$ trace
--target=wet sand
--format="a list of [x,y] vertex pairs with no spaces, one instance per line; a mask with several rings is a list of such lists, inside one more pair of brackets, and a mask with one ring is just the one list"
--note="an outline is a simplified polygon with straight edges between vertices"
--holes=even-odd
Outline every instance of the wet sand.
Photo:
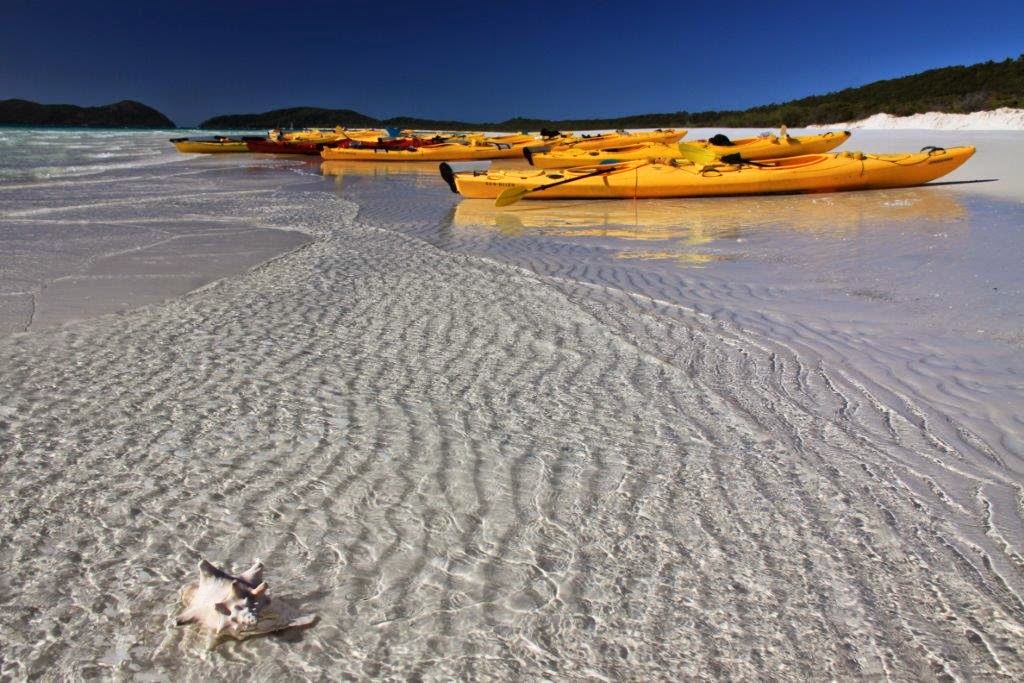
[[[68,240],[53,236],[40,222],[33,221],[30,237],[23,231],[15,238],[0,239],[0,248],[12,269],[18,266],[20,248],[29,240],[38,240],[46,246],[26,246],[34,254],[46,254],[46,267],[34,272],[18,272],[24,287],[19,291],[7,291],[4,297],[9,312],[3,316],[2,332],[34,330],[162,302],[188,293],[221,278],[239,273],[307,243],[309,238],[299,232],[196,223],[185,225],[176,222],[146,226],[151,240],[122,251],[95,253],[85,244],[90,238],[77,235]],[[100,224],[95,227],[107,237],[114,226]],[[127,226],[133,232],[132,241],[138,237],[138,226]],[[55,272],[52,267],[59,261],[62,268]]]
[[[1021,285],[1007,263],[954,257],[981,245],[1013,245],[1016,204],[968,195],[886,194],[884,219],[859,196],[814,206],[788,198],[680,214],[679,206],[584,208],[502,214],[456,203],[431,173],[312,175],[302,163],[235,172],[213,162],[180,169],[180,181],[202,192],[179,194],[160,210],[310,236],[305,247],[165,303],[0,340],[0,566],[0,638],[5,644],[2,674],[207,679],[338,678],[678,680],[688,678],[1015,678],[1024,675],[1024,603],[1020,347],[988,333],[952,340],[938,333],[949,303],[993,321],[1000,317],[997,297],[928,301],[920,292],[985,264],[1002,287]],[[171,627],[178,591],[202,556],[243,565],[260,556],[273,589],[321,616],[309,631],[204,650],[194,632]],[[847,217],[849,226],[821,227],[831,213]],[[92,221],[104,210],[91,205],[80,210]]]
[[[259,227],[258,207],[270,190],[258,180],[243,183],[229,195],[203,183],[202,177],[211,170],[177,165],[171,169],[115,171],[88,178],[0,185],[0,334],[45,328],[158,303],[189,293],[223,277],[234,275],[309,243],[309,235],[297,230]],[[243,212],[230,213],[228,204],[250,202]]]

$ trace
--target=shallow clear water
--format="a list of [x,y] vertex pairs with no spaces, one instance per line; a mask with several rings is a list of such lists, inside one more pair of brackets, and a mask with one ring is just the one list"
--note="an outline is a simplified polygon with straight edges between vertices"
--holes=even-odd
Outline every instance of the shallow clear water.
[[[148,132],[0,129],[0,143],[7,146],[0,155],[0,333],[50,327],[73,320],[132,309],[186,293],[217,279],[255,265],[310,240],[307,234],[291,227],[271,231],[257,224],[262,203],[279,183],[267,181],[267,174],[281,173],[281,160],[249,158],[245,164],[215,155],[200,159],[177,153],[167,139],[189,131],[156,131]],[[109,149],[124,150],[115,157],[103,157]]]
[[[355,677],[676,679],[690,678],[1020,677],[1024,671],[1022,476],[1021,203],[994,182],[839,195],[694,201],[518,204],[507,211],[456,199],[432,172],[406,167],[335,167],[324,177],[315,163],[251,157],[171,158],[58,181],[28,178],[0,186],[0,224],[5,240],[28,240],[4,267],[35,301],[72,272],[78,290],[97,279],[97,262],[112,281],[204,254],[204,246],[184,248],[178,238],[198,231],[217,244],[215,262],[247,248],[258,230],[307,236],[265,265],[221,264],[231,274],[181,298],[126,294],[118,313],[60,326],[72,314],[51,298],[49,324],[14,325],[0,344],[0,634],[3,674],[197,678]],[[204,649],[196,633],[171,626],[178,592],[200,557],[242,565],[258,555],[266,564],[273,591],[321,617],[310,631]],[[168,251],[128,264],[111,262],[121,249],[151,250],[159,241]],[[146,232],[154,225],[175,237],[162,242]]]

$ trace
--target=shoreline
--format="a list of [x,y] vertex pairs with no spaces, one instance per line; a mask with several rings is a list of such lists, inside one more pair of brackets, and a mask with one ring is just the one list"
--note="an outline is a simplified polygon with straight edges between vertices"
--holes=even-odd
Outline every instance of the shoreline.
[[[218,219],[208,224],[206,232],[194,225],[180,225],[168,218],[161,227],[145,226],[148,242],[137,243],[134,236],[105,252],[93,249],[81,231],[65,246],[72,251],[86,250],[76,259],[64,260],[61,271],[20,272],[16,276],[17,284],[0,282],[0,334],[24,331],[27,327],[59,325],[73,320],[129,310],[186,294],[220,278],[236,275],[269,259],[302,246],[305,242],[285,226],[274,233],[238,223],[227,229]],[[978,192],[1024,202],[1024,178],[1015,172],[1015,155],[1006,154],[1007,146],[1024,150],[1024,138],[1007,131],[986,133],[1011,137],[980,147],[975,159],[945,180],[954,183],[979,178],[999,181],[951,187],[958,192]],[[10,224],[8,253],[13,255],[30,245],[31,240],[19,236],[19,224],[39,233],[34,239],[46,238],[45,223],[58,229],[62,212],[58,206],[7,215],[0,204],[0,221]],[[233,159],[198,158],[174,159],[173,166],[225,172],[252,164],[281,168],[302,168],[295,159],[246,159],[242,166]],[[842,148],[866,151],[889,151],[891,131],[864,129]],[[915,147],[931,144],[962,144],[970,141],[970,131],[909,131]],[[705,137],[721,130],[733,136],[757,135],[757,129],[707,129],[693,129],[687,137]],[[37,187],[44,190],[48,182],[75,184],[82,176],[65,178],[7,187]],[[120,176],[99,174],[88,175],[85,181],[102,185]],[[250,235],[261,242],[257,247],[227,244],[233,231],[236,239],[251,242]],[[382,169],[380,173],[394,173],[396,169]],[[130,177],[131,170],[117,172]],[[158,167],[158,173],[168,173],[167,169]],[[26,288],[24,283],[36,283]]]
[[[923,112],[902,116],[879,112],[867,118],[847,122],[809,125],[791,129],[824,130],[858,129],[877,130],[913,130],[1024,131],[1024,109],[1002,107],[992,110],[984,110],[966,113],[934,112]],[[263,135],[266,129],[240,128],[199,128],[195,126],[184,126],[172,128],[141,128],[14,124],[0,124],[0,131],[38,130],[55,132],[66,131],[111,132],[158,132],[179,135],[183,132],[190,132],[205,136],[221,133]],[[693,128],[721,130],[740,130],[729,127],[701,125]],[[500,131],[487,131],[493,134],[508,134],[520,131],[504,130]],[[607,128],[575,132],[594,132],[607,131]],[[630,128],[630,130],[655,130],[643,128]],[[326,129],[334,125],[323,124]],[[676,128],[687,127],[680,123]],[[763,129],[767,126],[751,128]]]
[[878,113],[865,119],[843,123],[814,125],[806,128],[811,129],[838,130],[849,129],[886,130],[950,130],[973,131],[1024,131],[1024,109],[1000,108],[999,109],[962,114],[935,112],[920,113],[906,116],[895,116],[885,113]]
[[[234,221],[226,225],[220,217],[203,225],[166,219],[161,226],[147,225],[146,242],[123,241],[105,254],[89,246],[89,236],[77,231],[74,242],[68,242],[61,250],[82,252],[77,260],[64,262],[63,272],[20,273],[20,282],[38,282],[32,289],[17,289],[9,285],[0,292],[0,335],[54,326],[113,313],[119,313],[184,296],[222,278],[237,276],[267,261],[307,245],[311,238],[300,228],[266,227]],[[954,183],[961,179],[998,177],[1000,182],[949,186],[955,192],[976,192],[1024,202],[1024,178],[1015,173],[1014,156],[1005,154],[1005,141],[991,147],[981,146],[975,160],[948,178]],[[33,239],[47,239],[47,233],[38,220],[40,211],[53,216],[56,228],[64,211],[58,206],[15,217],[0,211],[0,224],[6,219],[10,227],[7,240],[13,246],[5,251],[13,256],[29,246],[18,234],[19,223],[34,230]],[[867,151],[884,151],[889,148],[889,131],[862,130],[846,147]],[[910,131],[915,146],[930,144],[961,144],[963,131]],[[199,158],[177,160],[176,165],[232,174],[239,165],[232,159]],[[310,165],[306,159],[257,159],[255,163],[283,169],[304,169]],[[369,172],[401,175],[402,168],[366,169],[361,167],[346,170],[361,175]],[[319,175],[309,175],[301,182],[318,191],[326,191]],[[753,129],[729,129],[725,132],[736,137],[758,133]],[[717,129],[697,129],[691,135],[709,135]],[[89,176],[90,182],[105,183],[103,174]],[[1012,141],[1024,151],[1024,138]],[[278,178],[294,183],[287,172]],[[76,182],[75,177],[55,182]],[[1000,165],[1003,158],[1010,165]]]

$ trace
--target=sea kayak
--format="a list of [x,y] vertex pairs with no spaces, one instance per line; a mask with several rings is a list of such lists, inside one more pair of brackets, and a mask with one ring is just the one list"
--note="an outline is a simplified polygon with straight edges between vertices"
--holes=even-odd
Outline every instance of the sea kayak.
[[331,143],[348,139],[367,141],[375,140],[380,137],[388,135],[387,131],[380,129],[347,129],[340,126],[333,129],[306,129],[280,133],[280,139],[286,141],[320,143]]
[[[417,138],[398,137],[400,138],[379,138],[372,140],[347,139],[337,140],[330,143],[286,140],[254,139],[248,139],[247,143],[250,151],[257,153],[290,154],[299,154],[321,156],[325,150],[343,148],[357,148],[371,150],[394,150],[424,145],[433,143],[433,141]],[[328,152],[327,159],[332,152]]]
[[246,140],[239,138],[232,138],[221,136],[215,136],[210,138],[174,138],[170,140],[179,152],[186,153],[231,153],[248,151]]
[[442,174],[452,190],[468,198],[495,198],[509,187],[529,190],[524,199],[657,198],[821,192],[914,186],[934,180],[956,169],[975,153],[975,147],[936,148],[927,146],[920,153],[868,154],[853,152],[809,155],[772,160],[765,162],[700,164],[685,160],[673,160],[668,163],[637,161],[579,167],[560,171],[494,169],[487,171],[453,173],[448,165],[442,165]]
[[[536,135],[525,133],[520,133],[500,135],[490,135],[486,133],[478,132],[462,135],[465,141],[473,142],[471,141],[499,144],[538,144],[539,141]],[[452,136],[457,138],[461,136],[456,135]]]
[[[787,135],[743,138],[732,141],[728,145],[718,144],[708,140],[685,141],[687,145],[708,150],[719,156],[739,153],[743,159],[756,160],[787,157],[828,152],[846,141],[850,136],[850,131],[830,131],[823,134],[791,137]],[[652,142],[642,142],[628,145],[595,150],[578,149],[574,147],[547,151],[535,151],[530,148],[524,149],[524,155],[531,164],[539,168],[567,168],[604,162],[608,160],[623,161],[662,158],[680,158],[679,149],[674,145]]]
[[521,158],[523,154],[523,147],[531,143],[536,143],[536,139],[531,137],[529,141],[514,144],[498,143],[475,139],[465,143],[451,142],[433,143],[420,146],[406,146],[396,149],[373,147],[341,147],[325,148],[320,155],[326,160],[341,160],[352,161],[363,160],[379,162],[438,161],[467,161],[512,158]]
[[653,131],[635,132],[619,131],[604,134],[576,136],[569,136],[546,143],[553,150],[565,150],[569,149],[582,150],[597,150],[645,142],[669,144],[677,142],[686,134],[687,130],[660,129]]

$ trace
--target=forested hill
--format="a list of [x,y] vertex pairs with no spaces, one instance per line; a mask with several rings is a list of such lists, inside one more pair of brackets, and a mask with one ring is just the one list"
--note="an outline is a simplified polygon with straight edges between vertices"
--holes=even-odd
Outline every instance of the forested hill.
[[0,100],[0,125],[17,125],[97,127],[162,128],[175,128],[175,124],[160,112],[139,102],[127,100],[103,106],[87,107],[65,104],[44,104],[18,99]]
[[393,127],[423,129],[456,130],[470,128],[489,127],[493,128],[501,124],[483,124],[455,121],[438,121],[405,117],[396,117],[388,119],[376,119],[349,109],[329,109],[313,107],[295,107],[254,114],[221,115],[207,120],[201,123],[199,127],[207,129],[237,129],[246,130],[268,128],[334,127],[338,125],[348,127]]
[[863,86],[778,104],[755,107],[744,111],[706,112],[690,115],[694,125],[704,120],[713,120],[715,124],[741,127],[783,124],[798,126],[814,123],[836,123],[863,119],[879,112],[899,116],[929,112],[966,113],[996,109],[1002,107],[1024,108],[1024,53],[1017,58],[996,62],[990,61],[969,66],[954,66],[930,70],[904,77],[878,81]]
[[515,118],[496,123],[477,123],[457,121],[440,121],[402,117],[376,119],[348,109],[294,108],[255,114],[219,116],[201,123],[201,128],[242,129],[285,127],[373,127],[377,126],[424,129],[536,130],[543,128],[588,129],[680,127],[760,127],[784,124],[795,127],[858,120],[880,112],[903,115],[933,111],[964,113],[1006,107],[1024,108],[1024,58],[1023,54],[1016,59],[935,69],[904,77],[874,82],[867,85],[781,103],[765,105],[742,110],[642,114],[609,119],[563,119],[559,120]]

